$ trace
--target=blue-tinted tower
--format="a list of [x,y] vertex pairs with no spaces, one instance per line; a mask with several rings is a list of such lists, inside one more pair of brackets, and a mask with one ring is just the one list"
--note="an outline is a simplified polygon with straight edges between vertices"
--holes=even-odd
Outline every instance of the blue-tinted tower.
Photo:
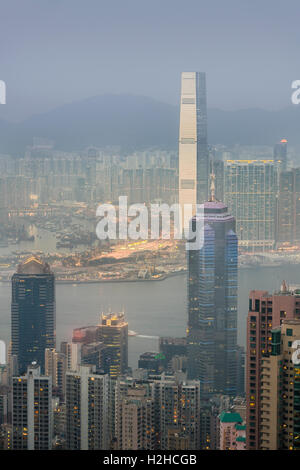
[[237,387],[237,278],[238,256],[238,242],[235,230],[235,218],[228,213],[227,205],[213,200],[203,204],[203,208],[191,221],[192,232],[203,230],[202,235],[203,244],[199,248],[188,250],[188,324],[187,332],[188,368],[189,378],[199,379],[201,383],[201,399],[206,400],[216,393],[221,393],[235,396]]

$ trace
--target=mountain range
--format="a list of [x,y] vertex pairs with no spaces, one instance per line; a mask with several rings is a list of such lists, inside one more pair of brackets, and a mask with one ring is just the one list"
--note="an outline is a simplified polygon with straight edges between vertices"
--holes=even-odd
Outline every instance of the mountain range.
[[[41,137],[53,140],[57,149],[68,151],[81,150],[92,145],[97,147],[114,146],[119,146],[125,151],[141,150],[149,147],[171,149],[177,149],[179,124],[179,107],[174,105],[160,102],[148,97],[122,94],[124,95],[102,95],[64,105],[47,112],[32,116],[22,122],[16,123],[0,120],[0,153],[5,153],[22,156],[26,147],[32,144],[34,137]],[[261,109],[246,109],[234,111],[226,111],[218,109],[208,109],[208,140],[210,144],[272,145],[285,137],[291,146],[300,149],[300,106],[292,106],[276,111],[269,111]]]

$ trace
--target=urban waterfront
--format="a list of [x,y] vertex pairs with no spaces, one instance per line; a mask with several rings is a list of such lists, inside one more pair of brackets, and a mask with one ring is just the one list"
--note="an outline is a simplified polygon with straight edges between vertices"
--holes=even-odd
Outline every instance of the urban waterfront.
[[[179,275],[157,282],[111,282],[96,284],[79,284],[75,285],[57,284],[56,289],[56,309],[57,345],[64,340],[71,340],[72,330],[77,327],[96,324],[102,311],[117,311],[124,310],[129,324],[129,329],[137,332],[138,336],[129,336],[129,363],[130,367],[136,367],[139,355],[143,352],[158,350],[158,336],[184,336],[187,322],[186,299],[186,275]],[[280,287],[281,282],[285,279],[290,285],[300,285],[300,265],[269,267],[261,267],[249,269],[240,269],[239,274],[238,320],[238,343],[245,347],[246,329],[246,319],[248,311],[248,295],[250,289],[268,290],[272,292]],[[11,290],[10,284],[0,283],[0,338],[8,342],[10,337],[10,312]]]

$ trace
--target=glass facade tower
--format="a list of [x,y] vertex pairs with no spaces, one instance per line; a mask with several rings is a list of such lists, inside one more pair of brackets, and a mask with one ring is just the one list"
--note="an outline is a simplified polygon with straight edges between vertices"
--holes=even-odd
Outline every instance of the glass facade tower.
[[193,232],[203,229],[203,245],[198,249],[188,251],[188,325],[187,334],[188,368],[189,378],[201,380],[201,399],[208,399],[215,393],[222,393],[230,395],[236,395],[236,386],[237,324],[237,275],[238,243],[235,231],[235,218],[228,213],[227,206],[220,202],[211,201],[204,203],[203,213],[192,218],[191,225]]
[[38,257],[30,257],[18,266],[17,272],[12,276],[12,284],[11,321],[12,354],[16,356],[18,362],[19,374],[25,373],[28,367],[35,361],[41,368],[44,373],[45,359],[45,349],[51,349],[55,348],[55,278],[48,264],[43,262]]

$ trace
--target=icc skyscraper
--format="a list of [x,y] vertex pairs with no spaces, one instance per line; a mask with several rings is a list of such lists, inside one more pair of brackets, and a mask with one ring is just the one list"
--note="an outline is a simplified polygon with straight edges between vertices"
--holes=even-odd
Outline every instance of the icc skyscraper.
[[[180,124],[179,141],[179,203],[182,209],[184,204],[200,204],[208,200],[209,172],[209,158],[207,140],[207,117],[206,94],[206,78],[205,73],[197,72],[183,72],[181,78]],[[197,212],[193,209],[193,215]]]

